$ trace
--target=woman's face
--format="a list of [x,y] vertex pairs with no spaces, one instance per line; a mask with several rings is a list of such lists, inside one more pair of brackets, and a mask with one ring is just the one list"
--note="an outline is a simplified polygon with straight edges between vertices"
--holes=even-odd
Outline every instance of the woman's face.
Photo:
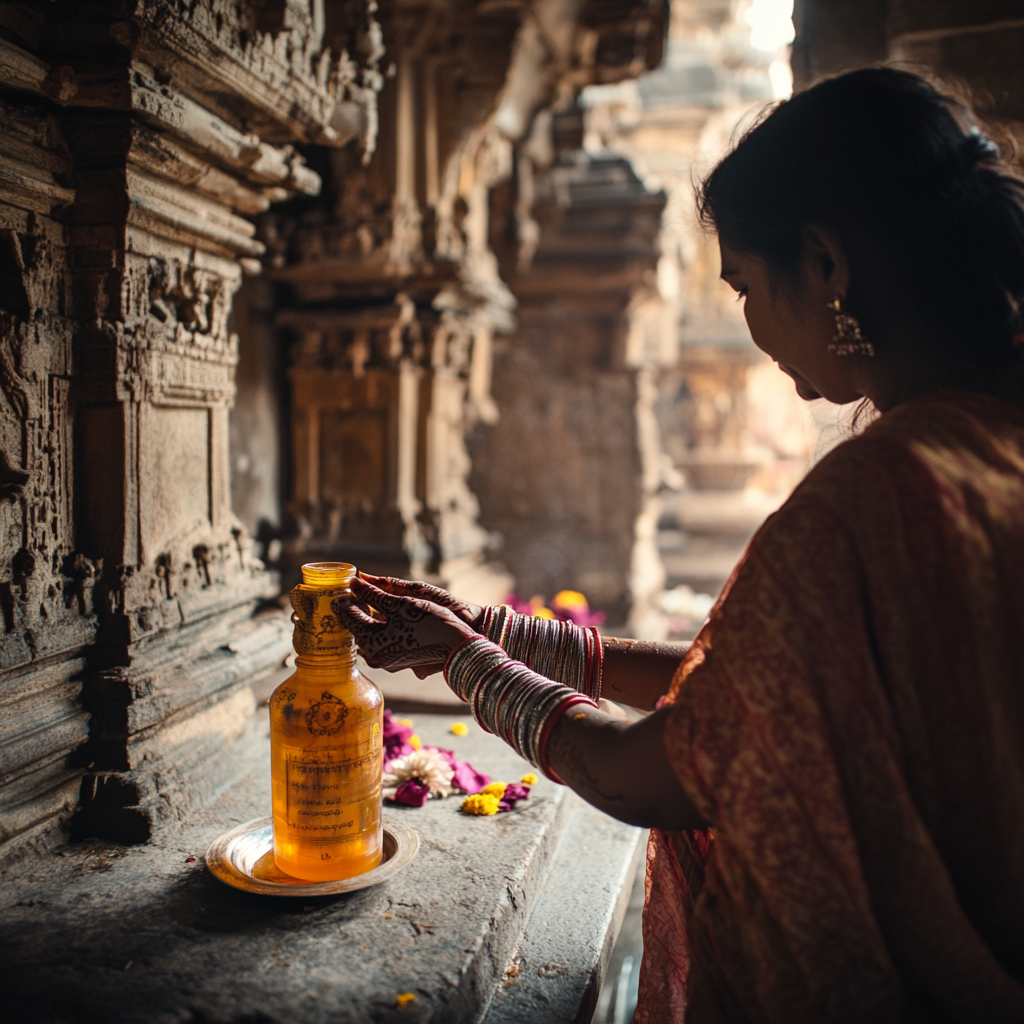
[[801,260],[794,281],[786,286],[772,280],[767,265],[758,257],[734,250],[720,240],[722,267],[721,277],[741,296],[746,320],[755,344],[772,358],[794,380],[799,397],[809,401],[823,397],[834,403],[843,404],[859,399],[863,393],[852,378],[850,360],[835,356],[828,348],[835,335],[834,313],[827,304],[835,297],[835,267],[820,253],[809,250]]

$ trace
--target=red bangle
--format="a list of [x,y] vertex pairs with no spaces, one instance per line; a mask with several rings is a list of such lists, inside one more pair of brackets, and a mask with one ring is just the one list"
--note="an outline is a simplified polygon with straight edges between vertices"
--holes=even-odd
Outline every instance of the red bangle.
[[547,759],[547,744],[555,722],[571,707],[585,702],[596,709],[598,705],[588,696],[581,694],[571,694],[551,713],[544,724],[538,744],[538,750],[541,769],[547,777],[558,784],[564,785],[563,780],[551,769]]

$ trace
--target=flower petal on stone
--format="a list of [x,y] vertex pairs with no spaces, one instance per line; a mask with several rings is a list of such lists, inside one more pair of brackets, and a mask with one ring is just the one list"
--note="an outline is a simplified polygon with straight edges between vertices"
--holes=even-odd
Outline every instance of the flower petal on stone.
[[405,725],[395,719],[389,709],[384,709],[383,716],[382,737],[385,754],[385,761],[410,753],[412,750],[407,741],[414,731],[411,725]]
[[430,797],[430,788],[426,782],[414,778],[407,780],[397,787],[391,800],[396,803],[414,807],[423,807]]
[[519,783],[512,782],[506,785],[502,798],[506,802],[510,803],[513,807],[517,802],[528,798],[531,790],[529,786]]
[[490,781],[490,777],[483,773],[478,772],[466,761],[456,761],[454,767],[454,771],[451,782],[454,787],[468,794],[478,794]]

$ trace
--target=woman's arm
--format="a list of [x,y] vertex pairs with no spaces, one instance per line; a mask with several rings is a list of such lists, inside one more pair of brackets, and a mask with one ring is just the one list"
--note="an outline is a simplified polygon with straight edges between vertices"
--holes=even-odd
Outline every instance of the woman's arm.
[[630,824],[667,830],[701,829],[708,826],[681,787],[665,753],[664,734],[669,710],[658,711],[633,724],[626,724],[595,709],[582,710],[577,706],[561,716],[554,726],[547,747],[548,762],[562,781],[593,806],[619,820]]
[[676,644],[613,638],[603,638],[604,660],[601,697],[647,711],[654,710],[659,699],[668,691],[672,679],[690,644]]
[[[663,734],[668,711],[655,712],[636,724],[627,724],[593,707],[574,706],[555,721],[545,752],[553,771],[577,793],[600,810],[629,824],[668,829],[699,828],[705,825],[681,787],[666,757]],[[479,639],[473,628],[452,611],[424,598],[403,597],[384,592],[358,578],[351,583],[355,599],[342,596],[331,603],[335,613],[354,634],[365,659],[373,667],[391,668],[442,663],[465,641]],[[662,670],[649,673],[646,692],[651,695],[665,679],[665,660],[651,655],[652,662]],[[379,611],[377,616],[368,615],[355,601],[363,601]]]
[[[645,711],[652,710],[660,697],[667,692],[673,676],[689,645],[611,638],[603,638],[604,664],[602,678],[602,697]],[[363,580],[391,595],[428,601],[447,609],[478,632],[483,610],[480,606],[462,600],[441,589],[424,583],[359,573]],[[443,664],[419,665],[414,670],[421,678],[443,670]]]

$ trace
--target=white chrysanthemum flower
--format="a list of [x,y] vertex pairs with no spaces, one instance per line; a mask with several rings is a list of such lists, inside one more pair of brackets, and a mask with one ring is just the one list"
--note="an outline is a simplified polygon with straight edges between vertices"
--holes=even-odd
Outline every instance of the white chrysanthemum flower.
[[408,755],[396,758],[389,763],[382,779],[382,794],[384,798],[393,799],[399,786],[410,779],[419,779],[427,785],[431,797],[446,797],[452,793],[451,782],[454,772],[445,759],[435,750],[420,749]]

